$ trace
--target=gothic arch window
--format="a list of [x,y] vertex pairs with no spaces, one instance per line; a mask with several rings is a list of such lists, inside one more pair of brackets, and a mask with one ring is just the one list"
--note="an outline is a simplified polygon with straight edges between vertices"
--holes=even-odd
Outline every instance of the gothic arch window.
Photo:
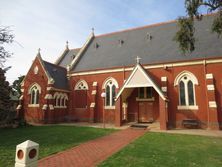
[[84,80],[80,80],[80,82],[79,80],[75,86],[74,90],[88,90],[88,85],[86,81]]
[[198,81],[196,77],[191,73],[186,71],[185,71],[181,73],[176,77],[174,84],[174,86],[178,86],[179,94],[179,104],[178,109],[188,109],[190,107],[192,109],[197,109],[196,103],[195,90],[195,85],[198,85]]
[[67,105],[68,97],[65,93],[63,100],[63,106],[66,107]]
[[57,91],[54,95],[54,104],[55,108],[64,108],[68,107],[66,106],[68,99],[68,98],[67,94],[63,93],[58,93]]
[[65,98],[62,96],[60,96],[60,102],[59,106],[62,107],[64,106],[63,102],[65,101],[63,99]]
[[30,97],[30,101],[29,104],[34,105],[40,104],[39,103],[39,98],[41,91],[41,87],[37,84],[36,83],[32,85],[29,90]]
[[60,97],[60,95],[57,91],[54,95],[54,105],[55,107],[59,107]]
[[104,89],[106,94],[105,101],[105,106],[108,107],[113,107],[115,106],[115,102],[116,90],[118,88],[118,84],[116,80],[113,78],[109,78],[104,82],[103,86],[103,90]]

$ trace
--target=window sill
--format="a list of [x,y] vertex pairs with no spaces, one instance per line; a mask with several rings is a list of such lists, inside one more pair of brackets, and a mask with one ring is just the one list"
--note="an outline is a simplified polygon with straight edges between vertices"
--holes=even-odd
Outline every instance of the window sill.
[[39,107],[39,104],[28,104],[28,107]]
[[65,106],[54,106],[54,108],[68,108]]
[[200,108],[196,105],[192,106],[177,106],[177,109],[180,110],[198,110]]
[[150,98],[138,98],[137,96],[136,101],[155,101],[155,98],[154,97]]
[[105,109],[115,109],[115,106],[105,106]]

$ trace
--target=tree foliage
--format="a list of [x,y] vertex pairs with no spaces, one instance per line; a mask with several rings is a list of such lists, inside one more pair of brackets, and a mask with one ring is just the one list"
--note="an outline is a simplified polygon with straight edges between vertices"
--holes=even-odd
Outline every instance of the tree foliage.
[[0,67],[3,67],[3,63],[5,63],[6,59],[10,57],[13,54],[9,52],[10,51],[5,50],[4,44],[8,43],[6,44],[8,44],[13,42],[14,36],[12,33],[12,30],[11,32],[10,27],[8,27],[0,26]]
[[8,44],[13,42],[14,36],[11,31],[9,27],[6,27],[0,26],[0,126],[1,124],[6,125],[12,123],[15,117],[15,111],[13,111],[12,102],[10,98],[11,87],[9,86],[9,82],[6,81],[6,79],[5,75],[6,69],[10,69],[8,68],[10,67],[3,69],[6,59],[10,57],[13,54],[4,49],[5,44]]
[[3,124],[7,124],[12,122],[15,117],[15,111],[13,111],[11,99],[10,101],[10,93],[11,89],[9,85],[9,82],[6,81],[5,72],[4,70],[0,68],[0,125]]
[[180,17],[178,20],[179,31],[175,34],[174,40],[179,43],[179,47],[180,49],[183,53],[195,51],[195,40],[194,33],[195,35],[194,19],[196,19],[200,22],[202,18],[202,14],[198,10],[203,6],[207,8],[208,13],[216,12],[216,16],[214,20],[211,28],[213,32],[217,33],[219,38],[222,34],[222,0],[185,0],[185,6],[187,14],[187,16],[185,17]]
[[20,96],[22,92],[21,91],[21,83],[25,77],[25,75],[19,77],[17,77],[19,78],[15,80],[12,85],[12,90],[15,91],[16,91],[16,93]]

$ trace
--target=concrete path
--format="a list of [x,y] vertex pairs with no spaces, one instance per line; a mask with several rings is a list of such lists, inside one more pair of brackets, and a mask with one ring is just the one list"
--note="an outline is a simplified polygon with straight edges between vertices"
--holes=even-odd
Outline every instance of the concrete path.
[[59,153],[39,160],[38,165],[40,167],[91,167],[95,166],[110,156],[115,153],[128,144],[144,134],[148,130],[135,129],[127,128],[129,129],[122,130],[100,138],[78,145],[80,146],[72,147],[74,148]]

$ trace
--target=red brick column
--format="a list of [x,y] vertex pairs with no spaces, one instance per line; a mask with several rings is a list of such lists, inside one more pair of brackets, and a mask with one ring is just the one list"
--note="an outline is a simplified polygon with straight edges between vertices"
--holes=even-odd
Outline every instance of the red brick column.
[[96,108],[96,104],[97,90],[97,82],[93,82],[93,89],[91,93],[91,99],[90,97],[91,100],[90,107],[89,122],[94,123],[95,121],[94,115],[95,115]]
[[208,128],[214,130],[219,130],[218,113],[217,108],[217,104],[215,96],[215,86],[213,76],[213,74],[206,74],[207,91],[208,105]]
[[163,130],[167,130],[167,121],[168,117],[167,106],[167,102],[164,100],[159,96],[159,105],[160,119],[160,129]]
[[120,127],[122,123],[122,104],[121,100],[122,102],[122,97],[120,96],[116,102],[115,105],[115,126]]
[[43,119],[44,123],[53,123],[55,122],[54,117],[54,99],[52,93],[54,92],[51,89],[52,85],[48,85],[47,90],[47,95],[46,93],[44,100],[45,98],[45,101],[46,109],[42,109],[43,115]]
[[[160,120],[160,129],[163,130],[167,130],[168,114],[168,102],[162,99],[163,98],[159,96],[159,104]],[[167,77],[161,77],[161,88],[162,92],[166,95],[164,96],[167,96]]]

